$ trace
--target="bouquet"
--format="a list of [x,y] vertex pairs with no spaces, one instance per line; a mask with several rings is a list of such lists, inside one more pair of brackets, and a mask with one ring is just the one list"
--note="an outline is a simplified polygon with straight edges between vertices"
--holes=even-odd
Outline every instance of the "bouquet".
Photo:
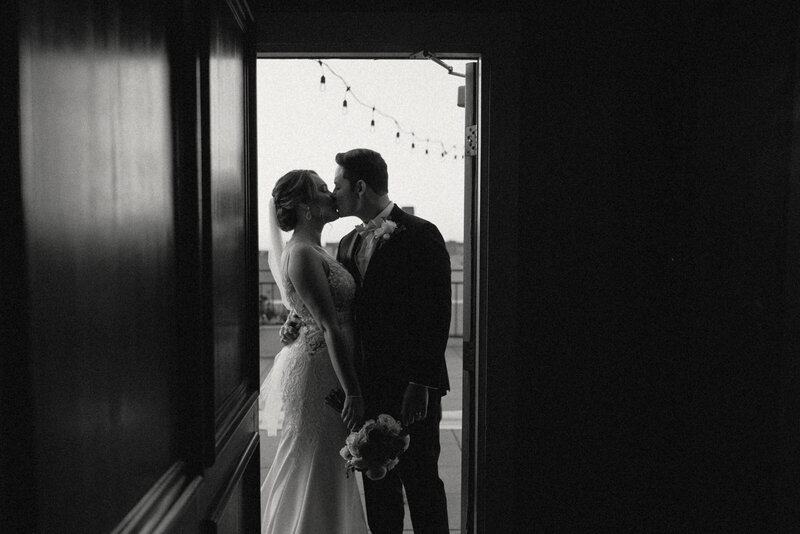
[[[340,454],[346,462],[346,472],[361,471],[372,480],[379,480],[385,477],[386,473],[399,463],[399,456],[409,447],[410,437],[406,429],[389,414],[380,414],[376,420],[369,420],[357,431],[350,434],[346,439],[345,446],[341,449]],[[344,393],[340,390],[333,390],[325,400],[328,404],[341,412],[344,401]]]

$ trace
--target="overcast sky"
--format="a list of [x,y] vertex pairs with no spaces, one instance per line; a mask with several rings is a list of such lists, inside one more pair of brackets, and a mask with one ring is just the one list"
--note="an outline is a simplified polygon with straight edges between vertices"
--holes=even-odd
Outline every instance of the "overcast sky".
[[[463,241],[463,149],[464,109],[457,106],[457,88],[464,83],[463,78],[449,75],[446,69],[429,60],[349,60],[323,59],[335,72],[346,80],[355,96],[370,107],[362,107],[348,94],[348,114],[342,114],[345,85],[325,68],[326,91],[320,91],[321,66],[314,60],[258,59],[257,64],[257,81],[259,209],[263,210],[278,178],[292,169],[305,168],[316,170],[332,189],[336,153],[359,147],[371,148],[381,153],[388,165],[390,198],[401,206],[414,206],[415,214],[436,223],[446,240]],[[321,242],[336,242],[359,222],[355,217],[347,217],[326,225]],[[396,143],[396,127],[393,120],[380,115],[380,110],[398,121],[402,129],[415,134],[416,148],[411,149],[411,134],[401,133],[400,143]],[[259,222],[259,249],[266,250],[266,218],[262,216]],[[446,60],[458,72],[464,73],[466,61]],[[371,106],[375,106],[375,132],[370,131]],[[433,140],[442,141],[448,154],[442,159],[442,146]]]

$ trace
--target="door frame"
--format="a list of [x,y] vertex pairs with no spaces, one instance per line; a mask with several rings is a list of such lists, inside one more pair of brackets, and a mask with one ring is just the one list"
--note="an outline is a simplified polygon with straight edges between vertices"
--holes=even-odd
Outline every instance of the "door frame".
[[[485,392],[485,366],[479,350],[482,326],[481,319],[485,314],[477,313],[480,303],[481,271],[480,267],[481,234],[481,175],[483,148],[480,143],[484,136],[480,134],[482,126],[481,115],[489,111],[481,90],[481,71],[482,59],[480,54],[464,52],[436,54],[439,59],[446,61],[455,59],[472,61],[476,64],[474,96],[477,103],[474,113],[475,123],[479,132],[478,139],[477,155],[471,157],[465,153],[464,177],[465,181],[464,201],[466,206],[472,206],[472,213],[464,212],[464,265],[465,269],[464,290],[464,301],[469,303],[469,310],[465,305],[463,312],[463,358],[464,388],[462,394],[462,412],[467,419],[462,421],[461,514],[461,532],[484,532],[478,529],[476,500],[480,493],[478,472],[484,473],[479,444],[483,440],[482,421],[485,415],[485,404],[479,397],[479,392]],[[413,61],[430,61],[427,59],[412,59],[413,51],[372,53],[362,50],[352,52],[266,51],[259,49],[255,59],[393,59]],[[466,94],[468,98],[474,90],[467,89]],[[467,281],[467,273],[473,273],[472,279]]]
[[525,509],[529,504],[528,495],[537,488],[521,488],[528,481],[517,464],[505,460],[514,455],[530,456],[532,444],[519,439],[509,440],[509,432],[518,435],[525,423],[518,418],[520,407],[530,403],[529,384],[519,384],[522,376],[504,355],[512,355],[511,361],[517,361],[521,334],[518,287],[520,268],[519,192],[522,128],[519,102],[523,97],[523,79],[536,66],[520,64],[523,32],[518,13],[496,11],[479,13],[451,12],[309,11],[282,11],[280,6],[260,6],[256,13],[257,38],[255,48],[257,57],[294,57],[405,58],[426,48],[442,58],[461,59],[480,58],[478,157],[479,178],[475,193],[480,205],[475,211],[475,254],[472,259],[475,270],[475,409],[477,416],[470,438],[475,447],[470,462],[474,472],[472,490],[468,496],[473,504],[469,518],[462,523],[462,531],[473,533],[495,532],[499,525],[514,525],[516,518],[508,511]]

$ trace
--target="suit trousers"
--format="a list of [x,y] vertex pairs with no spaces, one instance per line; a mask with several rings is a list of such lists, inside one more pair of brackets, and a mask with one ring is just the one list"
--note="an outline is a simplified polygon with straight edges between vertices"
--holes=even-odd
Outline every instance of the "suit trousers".
[[406,495],[414,532],[418,534],[447,534],[449,530],[445,489],[438,473],[438,460],[440,453],[439,428],[442,417],[441,396],[432,392],[429,396],[428,414],[426,418],[409,426],[410,441],[409,448],[403,453],[397,466],[382,479],[375,482],[363,476],[368,523],[372,534],[399,534],[403,533],[404,513],[403,488]]

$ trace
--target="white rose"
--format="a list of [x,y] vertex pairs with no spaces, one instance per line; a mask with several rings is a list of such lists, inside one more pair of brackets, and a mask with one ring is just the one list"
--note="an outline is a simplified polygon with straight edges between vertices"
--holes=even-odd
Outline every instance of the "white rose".
[[381,223],[380,227],[375,230],[374,234],[376,238],[388,239],[398,225],[393,221],[385,220]]
[[391,415],[387,414],[380,414],[377,419],[377,423],[391,433],[399,434],[401,432],[402,428],[399,422],[396,421]]

